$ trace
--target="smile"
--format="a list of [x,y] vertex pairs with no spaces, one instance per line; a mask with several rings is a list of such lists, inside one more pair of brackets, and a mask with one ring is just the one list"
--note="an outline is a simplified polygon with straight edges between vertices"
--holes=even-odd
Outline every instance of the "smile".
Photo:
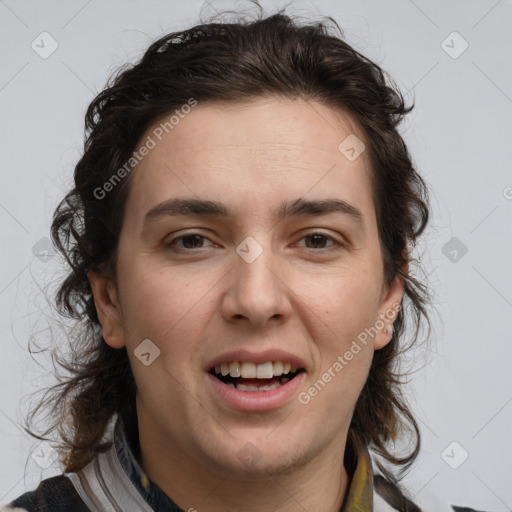
[[253,392],[271,391],[295,378],[299,372],[304,370],[293,367],[291,363],[284,363],[280,361],[269,361],[261,364],[257,364],[250,362],[241,362],[236,362],[223,363],[211,369],[210,372],[212,374],[225,384],[240,391]]
[[223,363],[211,369],[210,373],[227,385],[242,391],[251,392],[271,391],[291,380],[302,370],[295,367],[290,363],[284,363],[280,361],[269,361],[261,364],[257,364],[250,362],[241,362],[236,362]]

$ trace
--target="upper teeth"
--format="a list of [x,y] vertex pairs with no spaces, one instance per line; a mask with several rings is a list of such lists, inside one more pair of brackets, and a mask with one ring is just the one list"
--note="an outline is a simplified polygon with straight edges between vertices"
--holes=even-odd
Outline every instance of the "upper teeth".
[[249,362],[238,363],[240,362],[223,363],[219,366],[215,366],[215,372],[220,375],[225,376],[229,375],[233,377],[267,379],[280,376],[284,374],[292,373],[296,372],[298,368],[291,365],[291,363],[283,363],[279,361],[274,362],[270,361],[262,364],[257,364]]

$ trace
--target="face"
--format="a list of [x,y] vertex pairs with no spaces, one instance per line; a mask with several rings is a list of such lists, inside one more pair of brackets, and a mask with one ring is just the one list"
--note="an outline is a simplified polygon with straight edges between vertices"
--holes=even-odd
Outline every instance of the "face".
[[[384,330],[393,322],[403,290],[397,280],[388,287],[383,278],[383,267],[366,153],[351,161],[337,147],[351,134],[364,138],[349,117],[316,102],[268,98],[237,104],[198,104],[160,142],[145,156],[132,172],[119,246],[117,285],[99,276],[89,276],[106,341],[115,348],[126,346],[138,389],[137,404],[141,442],[158,443],[160,451],[178,459],[183,456],[213,470],[235,471],[238,475],[283,471],[342,452],[355,403],[366,380],[374,351],[385,345],[392,335]],[[297,370],[287,382],[278,372]],[[160,122],[156,121],[141,140],[146,141]],[[232,371],[222,379],[213,375],[219,372]]]

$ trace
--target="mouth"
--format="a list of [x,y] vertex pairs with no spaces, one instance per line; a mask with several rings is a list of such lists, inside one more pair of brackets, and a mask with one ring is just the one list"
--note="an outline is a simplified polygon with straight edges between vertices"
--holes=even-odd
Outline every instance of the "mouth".
[[294,366],[289,362],[273,361],[257,364],[250,362],[241,362],[234,361],[230,362],[226,362],[211,368],[208,372],[224,384],[239,391],[251,393],[264,392],[272,391],[282,386],[296,378],[300,374],[306,371],[304,368]]

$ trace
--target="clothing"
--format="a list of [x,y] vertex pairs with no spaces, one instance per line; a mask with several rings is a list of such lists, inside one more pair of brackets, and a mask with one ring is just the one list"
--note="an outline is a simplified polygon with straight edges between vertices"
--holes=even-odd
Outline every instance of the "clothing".
[[[117,417],[113,431],[113,441],[107,451],[100,453],[83,469],[75,473],[66,474],[43,480],[36,490],[24,494],[11,503],[10,507],[18,507],[30,512],[153,512],[183,512],[147,475],[140,465],[140,451],[136,416],[127,412]],[[347,443],[347,470],[352,476],[346,499],[340,512],[397,512],[374,489],[372,460],[365,446],[354,447]],[[442,512],[438,509],[425,510],[425,512]],[[187,512],[195,512],[194,508],[190,507]],[[11,508],[5,509],[13,512]]]

